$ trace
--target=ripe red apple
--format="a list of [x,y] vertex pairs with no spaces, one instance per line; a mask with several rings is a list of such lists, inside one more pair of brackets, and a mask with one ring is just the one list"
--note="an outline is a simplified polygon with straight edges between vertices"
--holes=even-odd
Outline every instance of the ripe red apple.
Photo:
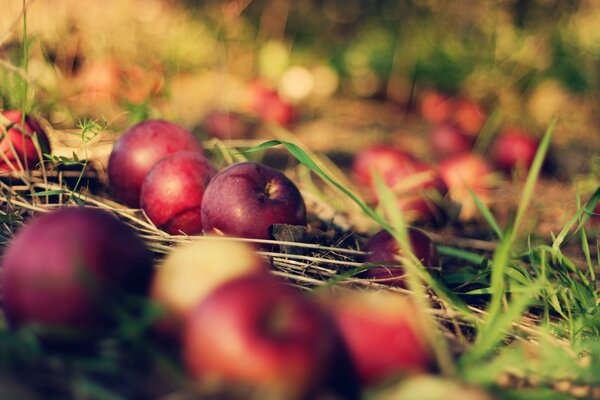
[[477,212],[477,207],[470,194],[469,189],[483,202],[486,203],[490,202],[491,190],[493,187],[493,168],[483,157],[474,154],[468,153],[449,158],[443,161],[438,165],[438,170],[448,189],[449,194],[453,201],[461,205],[460,219],[471,219]]
[[431,146],[435,153],[441,158],[445,158],[463,153],[470,152],[472,147],[472,140],[466,135],[455,125],[440,125],[433,129],[430,134],[430,140]]
[[280,97],[277,91],[260,80],[255,80],[250,83],[247,88],[248,98],[248,107],[250,112],[258,116],[261,120],[265,122],[278,124],[284,126],[290,125],[296,117],[296,112],[293,105]]
[[159,161],[170,154],[182,151],[190,151],[203,153],[203,149],[194,135],[184,128],[174,123],[161,120],[148,120],[129,127],[116,142],[109,159],[108,168],[108,173],[112,189],[116,198],[131,207],[139,207],[140,195],[143,180],[151,168]]
[[[387,284],[395,286],[406,287],[405,277],[405,271],[398,260],[398,257],[402,255],[402,250],[396,240],[389,232],[383,230],[378,232],[370,238],[364,250],[369,253],[363,260],[367,263],[383,265],[379,267],[370,268],[363,273],[363,277],[381,280],[381,283]],[[432,240],[422,231],[418,229],[410,227],[408,230],[412,251],[423,267],[431,269],[438,269],[440,265],[438,254],[436,247]]]
[[432,351],[426,342],[424,332],[425,326],[423,318],[410,298],[390,291],[363,291],[353,290],[322,295],[321,301],[333,315],[363,385],[374,385],[399,375],[421,373],[430,370],[434,364]]
[[221,238],[206,237],[201,240],[180,245],[171,251],[158,267],[152,283],[151,296],[153,300],[164,308],[165,314],[158,324],[159,331],[171,337],[175,337],[179,334],[182,322],[186,319],[196,305],[219,286],[230,280],[244,275],[268,273],[270,269],[268,264],[255,251],[250,245],[240,242],[225,240]]
[[216,172],[214,168],[206,157],[200,153],[184,151],[172,154],[162,159],[148,172],[142,184],[140,205],[150,220],[161,229],[171,234],[186,234],[190,235],[202,233],[201,209],[202,199],[209,182]]
[[238,114],[225,111],[214,111],[207,116],[203,122],[202,127],[203,131],[213,137],[224,140],[225,139],[240,139],[247,138],[250,132],[250,128],[249,124],[241,118]]
[[510,129],[501,132],[494,142],[491,152],[492,157],[497,166],[505,171],[509,171],[515,168],[523,168],[527,169],[531,166],[539,145],[537,140],[525,132],[517,129]]
[[36,168],[41,161],[44,153],[50,153],[50,144],[47,135],[36,120],[32,117],[28,115],[24,117],[25,122],[23,125],[23,113],[18,110],[8,110],[0,112],[0,134],[2,137],[0,140],[0,152],[5,155],[0,159],[0,170],[20,170],[19,161],[23,168],[30,169]]
[[428,91],[423,96],[421,102],[421,115],[426,121],[438,125],[450,121],[453,111],[453,107],[454,107],[452,99],[441,93],[436,91]]
[[294,183],[281,172],[272,168],[252,162],[246,162],[233,165],[221,171],[212,179],[205,192],[201,208],[201,215],[204,232],[259,239],[270,239],[269,227],[274,224],[306,225],[306,208],[302,196]]
[[481,105],[476,102],[465,98],[455,100],[454,109],[454,117],[456,125],[466,134],[472,136],[477,136],[483,127],[487,118],[486,112]]
[[229,385],[244,385],[265,390],[269,393],[262,398],[309,399],[316,388],[324,384],[327,377],[334,369],[335,352],[339,338],[332,320],[314,303],[297,291],[272,275],[264,274],[253,274],[232,280],[218,287],[191,312],[184,329],[183,342],[183,354],[190,373],[194,378],[206,384]]
[[416,162],[413,156],[403,151],[392,147],[379,145],[375,145],[365,148],[357,153],[353,161],[352,172],[357,182],[361,185],[369,187],[373,187],[372,176],[372,170],[384,178],[391,170],[402,168],[412,165]]
[[403,212],[406,219],[410,221],[419,221],[423,222],[432,221],[439,221],[443,219],[442,201],[448,190],[447,187],[437,171],[433,168],[425,164],[416,161],[413,163],[407,163],[396,167],[386,172],[384,179],[386,185],[390,187],[396,196],[398,205]]
[[85,328],[89,325],[94,326],[104,321],[108,312],[105,301],[117,291],[121,290],[140,295],[147,293],[153,271],[151,254],[144,244],[129,227],[111,215],[98,209],[70,207],[36,217],[21,228],[9,244],[2,261],[1,278],[4,310],[11,325],[34,323],[60,327]]

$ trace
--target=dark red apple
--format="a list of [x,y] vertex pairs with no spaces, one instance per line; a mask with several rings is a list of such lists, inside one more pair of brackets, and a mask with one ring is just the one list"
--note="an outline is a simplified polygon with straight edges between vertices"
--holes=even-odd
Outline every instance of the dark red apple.
[[430,142],[432,148],[439,158],[444,158],[468,152],[471,152],[472,144],[471,138],[466,135],[455,125],[445,125],[436,126],[430,133]]
[[[392,235],[385,230],[378,232],[370,238],[364,250],[369,253],[363,260],[366,263],[383,265],[379,267],[370,268],[363,273],[363,277],[381,280],[380,283],[403,287],[406,287],[405,277],[404,279],[405,271],[397,259],[402,255],[402,251],[398,243]],[[430,269],[439,269],[440,264],[437,250],[435,245],[428,235],[418,229],[410,227],[408,230],[412,251],[423,267]]]
[[194,135],[184,128],[174,123],[161,120],[148,120],[130,127],[116,142],[109,159],[108,168],[108,173],[112,189],[116,198],[131,207],[139,207],[141,189],[144,178],[151,168],[159,161],[168,155],[182,151],[191,151],[203,154],[203,149]]
[[384,181],[392,190],[396,196],[398,205],[403,212],[405,217],[409,221],[419,221],[423,222],[434,221],[442,221],[444,216],[442,204],[443,198],[446,194],[448,189],[438,172],[433,168],[425,164],[416,161],[413,163],[408,163],[397,167],[388,171],[384,176]]
[[455,100],[454,109],[454,120],[458,127],[466,134],[472,136],[477,136],[483,127],[487,118],[487,114],[481,105],[476,102],[465,98]]
[[471,219],[477,212],[477,207],[470,194],[469,189],[484,203],[489,203],[491,195],[491,190],[494,186],[493,169],[491,165],[483,158],[475,154],[468,153],[446,159],[439,164],[438,169],[441,177],[447,186],[449,194],[453,201],[461,205],[460,219]]
[[504,130],[499,134],[494,143],[491,152],[492,157],[497,166],[501,169],[506,171],[510,171],[515,168],[522,168],[527,169],[531,166],[539,145],[539,141],[525,132],[517,129]]
[[147,174],[142,184],[140,205],[152,222],[161,229],[171,234],[186,234],[190,235],[201,233],[202,229],[201,212],[202,199],[209,182],[216,172],[214,168],[206,157],[200,153],[184,151],[172,154],[159,161]]
[[306,208],[302,196],[294,183],[280,171],[263,165],[251,162],[245,162],[233,165],[223,170],[212,179],[205,192],[201,208],[201,215],[204,232],[258,239],[270,239],[269,227],[274,224],[306,225]]
[[339,337],[332,320],[314,303],[297,291],[272,275],[264,274],[254,274],[234,279],[218,287],[193,310],[185,325],[183,339],[183,354],[190,373],[194,378],[206,384],[229,385],[242,385],[262,389],[268,392],[263,398],[301,399],[310,398],[315,389],[324,384],[332,369]]
[[372,171],[378,174],[383,178],[392,170],[406,167],[412,165],[416,162],[413,156],[401,150],[389,146],[375,145],[365,148],[357,153],[353,161],[352,172],[357,182],[361,185],[369,187],[373,187],[372,176]]
[[452,116],[454,104],[451,98],[437,91],[428,91],[423,96],[421,102],[421,116],[428,122],[435,124],[440,124],[449,122]]
[[23,113],[18,110],[9,110],[0,112],[0,152],[5,155],[0,159],[0,170],[18,170],[22,167],[28,169],[36,168],[41,161],[44,153],[50,153],[50,144],[46,134],[39,124],[33,117],[26,115],[24,119],[25,123],[23,125]]
[[121,290],[140,295],[147,294],[153,271],[151,254],[132,229],[111,215],[98,209],[70,207],[36,217],[19,230],[6,249],[2,262],[1,279],[4,311],[11,325],[34,323],[58,327],[84,328],[94,326],[105,320],[108,311],[104,300]]
[[214,111],[206,117],[202,125],[203,131],[213,137],[224,140],[227,139],[241,139],[248,138],[250,131],[250,125],[245,121],[238,114],[224,111]]
[[352,290],[343,292],[327,293],[320,298],[323,304],[333,315],[360,379],[364,385],[374,385],[397,376],[430,371],[434,365],[433,353],[426,339],[424,318],[409,297],[389,291]]

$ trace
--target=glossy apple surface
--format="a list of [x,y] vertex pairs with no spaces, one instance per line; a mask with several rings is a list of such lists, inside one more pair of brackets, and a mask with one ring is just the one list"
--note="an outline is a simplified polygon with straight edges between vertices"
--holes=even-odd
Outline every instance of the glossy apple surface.
[[333,366],[337,335],[332,320],[314,303],[297,291],[271,275],[250,275],[230,281],[219,287],[203,300],[190,314],[184,329],[183,346],[184,357],[191,375],[201,382],[222,385],[235,384],[261,388],[271,393],[274,398],[296,399],[309,398],[314,389],[322,385]]
[[184,128],[172,122],[160,120],[147,120],[131,127],[126,131],[122,135],[115,143],[108,162],[108,173],[111,187],[116,198],[131,207],[139,207],[141,189],[144,178],[151,168],[159,161],[168,155],[182,151],[189,151],[203,153],[203,149],[194,135]]
[[179,334],[181,324],[197,304],[220,285],[230,280],[244,275],[268,273],[270,269],[265,260],[258,256],[252,246],[245,243],[211,237],[207,237],[200,240],[180,245],[173,249],[161,263],[152,281],[151,296],[153,300],[164,308],[165,316],[160,322],[160,330],[172,337]]
[[21,111],[17,110],[7,110],[0,113],[0,134],[2,134],[0,141],[0,152],[4,155],[0,160],[0,170],[20,170],[21,166],[30,170],[36,168],[42,160],[39,157],[45,153],[50,153],[50,144],[47,136],[45,132],[34,118],[30,116],[25,116],[25,122],[23,125],[23,115]]
[[45,325],[84,328],[89,325],[93,326],[103,319],[108,311],[104,301],[117,290],[143,295],[147,293],[153,271],[151,254],[132,229],[108,213],[92,208],[69,207],[36,217],[21,228],[10,242],[3,257],[1,276],[4,310],[11,325],[34,323]]
[[365,385],[374,385],[397,376],[425,372],[431,370],[433,363],[432,351],[425,340],[423,316],[419,315],[416,307],[409,297],[394,292],[384,291],[353,290],[336,293],[327,293],[320,298],[325,307],[332,313],[353,361],[361,381]]
[[203,228],[205,232],[257,239],[270,239],[269,227],[274,224],[306,225],[306,209],[304,201],[295,184],[280,171],[263,165],[251,162],[245,162],[233,165],[221,171],[212,179],[205,192],[201,207]]
[[161,229],[171,234],[186,234],[191,235],[201,233],[202,229],[201,212],[202,199],[209,182],[216,172],[208,159],[198,152],[178,152],[165,157],[154,166],[147,174],[142,184],[140,205],[150,220]]
[[[405,271],[398,259],[402,254],[402,250],[396,240],[389,232],[383,230],[378,232],[370,238],[364,250],[369,253],[362,261],[373,264],[380,264],[383,266],[371,268],[364,272],[363,277],[376,279],[381,283],[395,286],[406,287],[406,282],[404,277]],[[424,268],[437,269],[440,265],[438,253],[435,245],[428,235],[418,229],[410,227],[408,230],[409,238],[413,253]]]
[[391,170],[404,168],[408,168],[416,162],[413,156],[408,153],[398,149],[388,146],[375,145],[366,148],[358,152],[353,160],[352,173],[357,182],[361,185],[368,187],[373,187],[372,175],[372,171],[378,174],[382,178],[386,176]]
[[520,168],[529,169],[532,163],[540,143],[534,138],[525,132],[520,130],[512,129],[501,132],[496,139],[491,150],[491,154],[494,161],[499,168],[505,171],[509,171],[515,168]]
[[438,169],[441,176],[448,188],[449,194],[453,201],[461,205],[460,219],[469,219],[475,216],[478,212],[476,205],[469,191],[470,189],[484,204],[490,202],[491,198],[491,190],[494,186],[493,177],[493,168],[483,157],[470,153],[460,155],[444,160],[439,164]]

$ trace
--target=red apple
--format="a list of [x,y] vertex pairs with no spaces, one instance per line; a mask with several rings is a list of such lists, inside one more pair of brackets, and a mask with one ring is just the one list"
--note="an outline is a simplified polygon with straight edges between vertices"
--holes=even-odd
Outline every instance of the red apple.
[[306,225],[306,209],[304,201],[296,185],[281,172],[272,168],[252,162],[245,162],[233,165],[223,170],[212,179],[205,192],[201,208],[201,215],[204,232],[259,239],[270,239],[269,227],[274,224]]
[[475,154],[467,153],[450,158],[443,161],[439,164],[438,170],[441,176],[448,188],[449,194],[453,201],[461,205],[460,219],[471,219],[477,212],[477,207],[470,194],[469,189],[484,203],[489,203],[493,184],[493,168],[486,160]]
[[424,94],[421,101],[421,116],[428,122],[435,124],[440,124],[450,121],[453,111],[453,103],[451,99],[445,95],[435,91],[429,91]]
[[433,129],[430,135],[430,141],[433,151],[441,158],[445,158],[463,153],[470,152],[472,147],[472,140],[466,135],[455,125],[440,125]]
[[7,110],[0,113],[0,151],[4,155],[0,160],[0,170],[20,170],[19,161],[24,169],[34,169],[42,160],[43,154],[51,152],[48,137],[37,121],[32,116],[25,116],[23,125],[23,113],[18,110]]
[[161,120],[148,120],[130,127],[116,142],[109,159],[108,168],[108,173],[112,189],[116,197],[130,207],[139,207],[141,189],[144,178],[151,168],[159,161],[168,155],[182,151],[190,151],[203,153],[203,149],[194,135],[184,128],[174,123]]
[[263,398],[303,399],[312,397],[313,392],[327,380],[327,376],[334,370],[335,351],[339,338],[331,319],[314,303],[297,291],[271,275],[263,274],[254,274],[232,280],[218,287],[193,310],[185,325],[183,339],[183,354],[190,373],[194,378],[206,384],[241,385],[262,389],[268,392]]
[[214,111],[206,117],[202,125],[203,131],[213,137],[224,140],[225,139],[241,139],[249,137],[250,128],[249,124],[241,118],[238,114],[224,111]]
[[358,152],[353,160],[352,171],[354,177],[359,184],[369,187],[373,187],[372,176],[372,171],[383,177],[392,170],[400,168],[405,168],[415,163],[415,160],[413,156],[401,150],[389,146],[375,145],[366,148]]
[[166,313],[159,323],[158,330],[173,338],[178,335],[182,323],[188,316],[195,306],[219,286],[235,278],[246,275],[267,273],[271,270],[265,260],[259,256],[250,245],[240,242],[211,237],[206,237],[200,240],[180,245],[173,249],[161,263],[153,279],[151,293],[152,299],[163,307]]
[[94,326],[106,319],[108,311],[105,302],[109,296],[114,296],[115,290],[121,290],[140,295],[147,293],[153,271],[151,254],[144,244],[128,226],[106,212],[90,208],[70,207],[36,217],[20,229],[8,245],[3,257],[1,275],[4,311],[11,325],[34,323],[60,327],[85,328],[89,325]]
[[456,125],[466,134],[472,136],[477,136],[483,127],[487,118],[486,113],[482,106],[472,100],[463,98],[455,101],[454,108],[454,117]]
[[432,369],[434,362],[432,350],[425,340],[425,326],[423,318],[410,298],[397,293],[386,291],[364,291],[354,290],[322,295],[321,301],[334,317],[361,381],[365,385],[374,385],[396,376],[425,372]]
[[142,184],[140,205],[152,222],[161,229],[171,234],[185,234],[192,235],[202,232],[201,206],[204,193],[210,180],[215,175],[215,169],[202,153],[185,151],[172,154],[159,161],[147,174]]
[[492,157],[497,166],[505,171],[509,171],[515,168],[523,168],[527,169],[531,166],[539,145],[538,141],[527,133],[517,129],[511,129],[501,132],[494,142],[491,152]]
[[405,215],[405,218],[410,221],[419,221],[423,222],[432,221],[439,221],[443,219],[442,200],[448,189],[436,170],[428,165],[415,161],[414,163],[401,165],[388,171],[384,176],[384,181],[392,190],[396,196],[398,205]]
[[257,115],[262,121],[287,126],[293,122],[296,116],[296,113],[293,105],[280,97],[277,91],[260,80],[255,80],[249,84],[247,90],[249,111],[253,114]]
[[[402,251],[398,243],[395,239],[389,232],[383,230],[378,232],[370,238],[364,250],[369,253],[363,260],[367,263],[384,265],[380,267],[370,268],[362,275],[367,278],[373,278],[379,280],[383,283],[395,286],[406,287],[404,275],[405,271],[397,259],[402,255]],[[431,269],[439,269],[440,264],[437,250],[434,243],[423,231],[411,227],[408,230],[412,251],[423,267]]]

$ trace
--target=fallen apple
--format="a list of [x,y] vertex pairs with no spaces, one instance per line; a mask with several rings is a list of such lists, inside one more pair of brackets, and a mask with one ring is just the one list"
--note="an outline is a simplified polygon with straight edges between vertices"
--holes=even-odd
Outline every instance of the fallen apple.
[[430,142],[432,148],[439,158],[444,158],[470,152],[473,144],[470,137],[464,134],[457,126],[444,124],[436,127],[430,132]]
[[96,326],[105,321],[112,310],[106,304],[107,296],[114,296],[115,290],[141,295],[146,295],[153,271],[151,254],[132,229],[108,213],[97,209],[77,207],[68,207],[36,217],[21,228],[10,242],[3,256],[1,275],[4,313],[12,326],[34,323],[57,327],[84,328]]
[[448,188],[448,192],[452,200],[461,206],[459,217],[463,220],[467,220],[473,218],[477,212],[477,206],[469,191],[472,191],[484,204],[488,204],[491,199],[491,191],[494,186],[493,168],[485,159],[480,156],[471,153],[467,153],[446,159],[441,162],[438,167],[438,171]]
[[319,299],[332,314],[348,350],[361,382],[365,385],[375,385],[400,375],[422,373],[432,370],[434,359],[432,350],[426,341],[423,333],[425,326],[423,318],[410,298],[401,294],[387,291],[348,290],[324,293]]
[[452,99],[442,93],[435,91],[429,91],[423,94],[420,106],[421,115],[426,121],[436,125],[445,123],[451,120],[454,107]]
[[314,303],[299,292],[273,276],[265,274],[253,274],[232,280],[220,286],[199,303],[189,316],[184,329],[183,342],[183,354],[191,376],[202,383],[212,385],[239,385],[262,389],[268,393],[263,398],[299,399],[312,398],[313,392],[326,383],[327,377],[334,369],[335,351],[339,337],[332,320]]
[[45,132],[34,118],[28,115],[24,117],[22,112],[18,110],[7,110],[0,113],[0,151],[3,155],[0,159],[0,170],[11,171],[17,171],[23,169],[31,170],[38,167],[43,158],[43,154],[50,153],[50,144],[47,136]]
[[171,251],[158,267],[152,283],[151,296],[154,301],[163,307],[165,313],[158,323],[158,330],[166,336],[175,337],[179,334],[182,323],[188,316],[193,308],[211,292],[221,285],[228,281],[243,275],[268,273],[270,269],[268,264],[259,256],[251,246],[244,243],[220,238],[206,237],[200,240],[180,245]]
[[[367,278],[375,279],[380,283],[396,286],[407,287],[405,277],[405,271],[398,259],[403,252],[395,238],[386,229],[378,232],[370,238],[364,249],[369,254],[362,260],[366,263],[382,265],[377,267],[371,267],[361,275]],[[421,230],[410,227],[408,231],[411,250],[423,267],[432,270],[439,269],[440,265],[437,249],[435,245],[428,235]]]
[[203,149],[194,135],[184,128],[174,123],[161,120],[148,120],[130,127],[115,143],[108,162],[108,175],[113,192],[117,199],[132,207],[139,207],[141,189],[144,178],[151,168],[159,161],[168,155],[182,151],[191,151],[203,154]]
[[481,105],[471,99],[461,98],[454,101],[454,119],[457,126],[466,134],[472,136],[477,136],[485,124],[487,118],[487,114]]
[[293,122],[296,117],[296,111],[293,105],[287,101],[281,98],[278,92],[260,80],[254,80],[247,86],[247,100],[249,112],[259,117],[264,122],[277,124],[283,126],[288,126]]
[[269,227],[274,224],[306,225],[306,208],[302,196],[294,183],[280,171],[257,163],[245,162],[233,165],[221,171],[212,179],[205,192],[201,208],[201,215],[204,232],[258,239],[270,239]]
[[201,208],[203,196],[210,180],[215,175],[215,170],[207,158],[200,153],[183,151],[172,154],[162,159],[150,169],[142,184],[140,205],[150,220],[161,229],[171,234],[186,234],[190,235],[202,233]]
[[222,140],[231,139],[241,139],[248,138],[251,130],[250,124],[243,119],[240,115],[232,112],[222,111],[214,111],[207,116],[204,120],[202,126],[203,131],[211,136]]
[[496,139],[491,150],[491,154],[494,161],[499,168],[505,171],[510,171],[516,168],[521,168],[527,170],[531,166],[539,145],[538,140],[534,138],[526,132],[516,129],[509,129],[500,133]]
[[386,176],[391,170],[405,168],[412,165],[416,162],[413,156],[406,152],[389,146],[375,145],[366,148],[358,152],[353,160],[352,169],[352,174],[358,183],[369,188],[373,188],[372,175],[373,172],[379,174],[380,178]]

